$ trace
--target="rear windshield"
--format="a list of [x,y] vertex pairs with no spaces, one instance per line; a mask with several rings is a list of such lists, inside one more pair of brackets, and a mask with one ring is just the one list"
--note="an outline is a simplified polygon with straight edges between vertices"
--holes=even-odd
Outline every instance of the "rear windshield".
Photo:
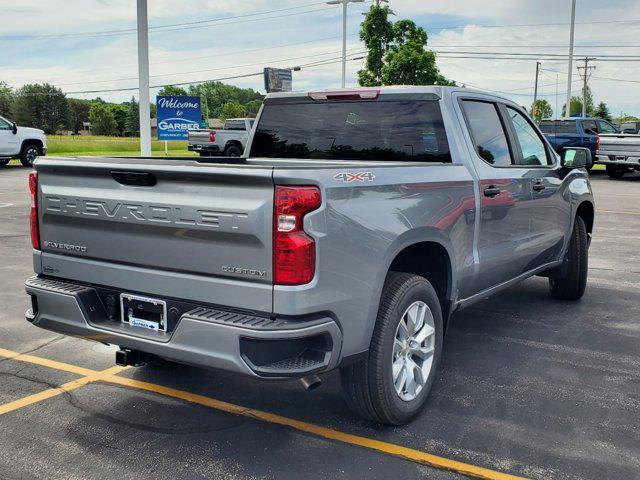
[[229,130],[246,130],[246,128],[244,120],[227,120],[224,125],[224,129]]
[[540,130],[544,133],[555,134],[573,134],[577,133],[576,126],[576,121],[543,121],[539,125]]
[[332,103],[309,102],[265,105],[255,133],[251,151],[251,157],[321,159],[409,161],[451,163],[451,158],[439,105],[436,101],[399,101],[360,101]]

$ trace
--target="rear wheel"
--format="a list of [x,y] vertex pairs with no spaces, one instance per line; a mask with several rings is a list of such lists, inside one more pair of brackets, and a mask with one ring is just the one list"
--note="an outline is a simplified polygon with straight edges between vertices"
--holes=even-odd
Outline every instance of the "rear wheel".
[[236,145],[229,145],[225,150],[225,156],[232,157],[239,157],[242,155],[242,151],[240,147]]
[[616,165],[607,165],[606,167],[606,171],[607,175],[611,178],[622,178],[627,172],[627,171],[624,167],[620,167]]
[[566,272],[564,276],[560,278],[549,278],[550,291],[553,297],[564,300],[577,300],[582,297],[586,288],[588,269],[588,237],[585,223],[581,217],[577,216],[575,220],[571,239],[565,259],[566,264]]
[[407,273],[391,272],[386,279],[370,348],[366,358],[341,369],[341,378],[346,400],[351,409],[363,417],[376,422],[393,425],[405,424],[421,411],[432,387],[440,361],[443,342],[443,324],[440,302],[430,282],[423,277]]
[[42,154],[38,146],[32,143],[33,144],[28,144],[24,146],[21,152],[20,159],[23,166],[28,167],[33,166],[33,163],[38,156]]

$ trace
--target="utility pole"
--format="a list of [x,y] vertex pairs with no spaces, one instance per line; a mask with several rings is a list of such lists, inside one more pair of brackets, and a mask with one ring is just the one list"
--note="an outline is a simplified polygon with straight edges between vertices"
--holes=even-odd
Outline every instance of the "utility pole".
[[537,99],[538,93],[538,85],[539,71],[541,62],[537,60],[536,65],[535,79],[534,96],[532,110],[532,115],[535,120],[536,106]]
[[566,117],[570,117],[571,113],[570,102],[571,98],[572,72],[574,41],[575,18],[576,0],[572,0],[571,22],[570,33],[569,59],[568,70],[567,90],[566,111]]
[[590,71],[595,69],[595,66],[589,66],[589,62],[597,59],[590,57],[585,57],[582,61],[584,62],[584,66],[580,67],[579,65],[578,70],[580,75],[583,80],[583,89],[582,113],[583,118],[586,116],[587,98],[587,83],[590,76]]
[[137,0],[137,29],[138,51],[139,89],[139,102],[140,138],[141,156],[152,156],[151,145],[150,99],[149,86],[149,70],[148,37],[147,0]]
[[342,56],[342,73],[341,84],[342,88],[345,88],[346,82],[346,48],[347,26],[347,8],[349,3],[361,3],[366,0],[331,0],[326,2],[327,4],[331,5],[335,5],[342,4],[343,10],[343,23]]

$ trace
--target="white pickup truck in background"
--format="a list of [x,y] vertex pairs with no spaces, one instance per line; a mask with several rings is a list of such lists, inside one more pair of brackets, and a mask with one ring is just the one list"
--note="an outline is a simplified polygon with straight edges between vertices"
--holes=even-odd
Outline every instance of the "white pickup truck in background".
[[242,155],[254,122],[253,118],[226,119],[222,130],[208,129],[195,129],[189,131],[188,144],[188,150],[200,153],[201,156],[209,156],[222,155],[230,157],[238,157]]
[[35,159],[39,156],[46,154],[47,148],[46,139],[44,131],[38,129],[26,127],[20,127],[4,117],[0,117],[0,167],[6,166],[12,158],[20,158],[21,163],[27,167],[31,167]]
[[627,173],[631,173],[635,171],[640,171],[640,135],[636,134],[607,134],[598,136],[596,144],[597,163],[605,164],[607,173],[612,178],[620,178]]

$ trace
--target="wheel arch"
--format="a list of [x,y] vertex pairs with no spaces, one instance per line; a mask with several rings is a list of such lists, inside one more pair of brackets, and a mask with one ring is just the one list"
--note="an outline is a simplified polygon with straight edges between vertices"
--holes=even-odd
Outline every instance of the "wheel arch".
[[237,146],[242,151],[244,151],[244,148],[242,144],[239,140],[228,140],[225,144],[224,148],[225,152],[230,146]]
[[39,148],[40,152],[44,151],[43,150],[44,145],[42,140],[34,138],[30,138],[28,139],[24,139],[21,144],[20,153],[22,153],[26,147],[30,145],[34,145]]
[[587,233],[590,237],[593,231],[595,215],[595,210],[594,205],[590,200],[585,200],[577,205],[575,217],[580,216],[585,223]]

